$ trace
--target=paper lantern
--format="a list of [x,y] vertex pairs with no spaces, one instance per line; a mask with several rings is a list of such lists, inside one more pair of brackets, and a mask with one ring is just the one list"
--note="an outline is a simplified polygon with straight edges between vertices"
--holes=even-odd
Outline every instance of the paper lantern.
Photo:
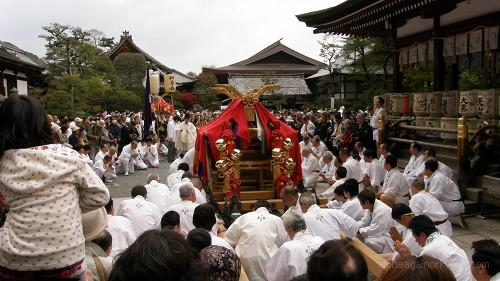
[[171,74],[166,74],[168,75],[164,75],[164,87],[165,93],[172,93],[176,91],[176,85],[174,76]]
[[158,95],[160,88],[160,78],[158,73],[152,72],[149,77],[150,81],[150,93],[155,96]]

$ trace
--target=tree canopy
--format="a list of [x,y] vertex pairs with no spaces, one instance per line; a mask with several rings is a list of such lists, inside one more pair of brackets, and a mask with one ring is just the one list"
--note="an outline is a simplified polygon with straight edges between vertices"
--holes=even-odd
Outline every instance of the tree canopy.
[[49,73],[47,80],[48,88],[46,94],[40,97],[48,112],[60,115],[81,116],[105,110],[137,110],[142,107],[140,99],[130,91],[125,89],[117,74],[113,65],[103,49],[112,42],[111,38],[106,38],[102,32],[95,30],[87,31],[77,27],[55,23],[42,27],[44,33],[39,36],[46,40],[46,57]]

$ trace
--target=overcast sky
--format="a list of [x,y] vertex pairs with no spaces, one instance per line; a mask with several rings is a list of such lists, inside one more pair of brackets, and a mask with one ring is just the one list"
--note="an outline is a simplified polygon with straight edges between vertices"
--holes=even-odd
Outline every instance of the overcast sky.
[[233,0],[185,0],[181,1],[163,0],[2,0],[0,22],[0,40],[10,42],[23,49],[41,56],[45,54],[44,40],[38,37],[42,32],[41,26],[55,22],[77,26],[87,29],[97,29],[118,41],[123,30],[130,30],[134,43],[164,64],[185,73],[189,71],[200,72],[202,66],[214,65],[220,67],[245,59],[281,38],[282,43],[306,55],[319,60],[319,41],[323,35],[314,35],[313,30],[297,20],[295,15],[334,6],[344,0],[255,0],[251,1]]

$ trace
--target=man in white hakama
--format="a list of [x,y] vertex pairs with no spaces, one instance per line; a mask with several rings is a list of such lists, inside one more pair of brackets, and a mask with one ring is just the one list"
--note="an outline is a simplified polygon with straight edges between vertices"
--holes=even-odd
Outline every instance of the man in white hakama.
[[311,189],[316,186],[316,184],[319,178],[319,171],[320,167],[319,166],[318,159],[312,155],[310,149],[306,148],[304,148],[302,152],[302,162],[301,166],[302,170],[302,174],[304,181],[304,187],[307,189]]
[[180,217],[180,226],[182,231],[188,233],[195,228],[193,224],[193,217],[194,209],[199,205],[195,203],[196,199],[195,191],[193,186],[189,181],[180,186],[179,191],[179,195],[182,201],[181,203],[172,206],[167,209],[167,211],[174,211],[178,213]]
[[352,218],[356,221],[360,221],[364,216],[367,211],[363,209],[357,197],[359,193],[359,184],[354,179],[350,179],[345,181],[345,182],[342,186],[344,193],[345,202],[341,206],[340,211],[341,209],[344,213]]
[[102,158],[96,158],[93,168],[97,175],[106,182],[113,182],[111,181],[117,178],[116,171],[114,165],[114,164],[111,160],[111,156],[107,155],[106,155]]
[[346,180],[347,171],[345,167],[342,166],[337,169],[336,170],[335,178],[335,182],[328,188],[322,193],[320,195],[329,199],[331,199],[335,196],[334,192],[337,187],[343,184]]
[[184,153],[186,152],[195,146],[196,136],[197,133],[196,128],[191,121],[191,113],[185,113],[184,121],[178,124],[176,130],[175,134],[176,138],[175,143],[176,147],[179,151]]
[[365,150],[362,155],[363,159],[364,165],[362,165],[360,160],[360,165],[362,169],[363,175],[363,182],[364,188],[370,187],[376,190],[382,186],[386,172],[384,168],[376,158],[375,150]]
[[97,153],[94,158],[94,163],[98,161],[97,160],[101,159],[101,161],[108,152],[109,151],[109,147],[108,144],[104,143],[101,143],[99,147],[99,151]]
[[415,180],[411,188],[412,196],[409,202],[409,206],[415,215],[425,215],[431,219],[441,234],[451,237],[452,235],[452,225],[448,219],[448,215],[441,205],[439,201],[433,196],[429,192],[425,191],[425,184],[423,180],[417,179],[419,180]]
[[363,178],[363,173],[361,169],[361,167],[358,161],[353,158],[349,149],[347,148],[342,148],[339,155],[340,156],[340,160],[343,162],[342,166],[346,168],[347,171],[346,178],[347,179],[353,178],[359,182],[362,182]]
[[291,213],[291,212],[296,213],[300,215],[303,215],[300,205],[299,199],[300,195],[296,189],[292,187],[285,187],[282,192],[282,197],[285,204],[288,208],[284,214]]
[[406,179],[397,166],[397,158],[393,155],[388,155],[385,160],[384,169],[387,171],[383,185],[380,192],[376,194],[380,199],[384,203],[391,207],[397,203],[401,203],[408,204],[410,188]]
[[409,153],[410,151],[411,156],[407,165],[406,165],[403,173],[408,182],[408,186],[411,186],[412,182],[418,177],[417,172],[418,168],[424,163],[424,156],[421,151],[422,149],[421,145],[416,142],[414,142],[410,144]]
[[312,145],[311,152],[319,161],[321,157],[322,157],[324,152],[328,151],[328,149],[326,145],[320,138],[318,135],[315,135],[312,139]]
[[155,204],[159,209],[162,215],[164,214],[168,208],[167,203],[168,198],[170,195],[170,190],[166,184],[160,183],[160,177],[157,173],[153,173],[148,175],[147,179],[147,183],[145,187],[147,191],[147,196],[146,200]]
[[460,225],[462,225],[462,220],[460,215],[464,213],[465,209],[458,186],[449,178],[440,172],[438,170],[439,165],[436,159],[426,160],[424,175],[428,178],[427,183],[426,190],[439,201],[443,208],[448,214],[448,219],[453,223]]
[[260,281],[267,280],[265,273],[267,263],[271,257],[275,254],[278,249],[288,238],[282,222],[281,218],[269,213],[269,202],[262,200],[258,200],[254,206],[254,211],[245,214],[236,219],[226,232],[224,238],[229,244],[235,248],[237,254],[240,258],[243,267],[250,281]]
[[316,194],[318,195],[325,191],[329,187],[335,182],[335,176],[336,168],[334,163],[335,161],[335,156],[329,151],[324,151],[320,160],[320,171],[317,185],[316,190]]
[[340,231],[342,231],[344,235],[350,238],[356,235],[359,226],[356,221],[341,211],[334,209],[323,209],[316,205],[315,195],[307,192],[302,194],[299,200],[307,226],[308,232],[314,235],[319,236],[325,240],[325,241],[339,239],[341,238]]
[[145,164],[149,167],[151,167],[158,168],[160,164],[159,161],[160,157],[157,148],[157,146],[153,144],[151,139],[147,137],[144,144],[141,148],[141,152],[142,158]]
[[108,215],[107,226],[106,228],[112,237],[112,249],[110,254],[111,258],[116,256],[128,248],[136,239],[136,235],[133,228],[131,221],[127,218],[122,216],[114,215],[114,211],[113,200],[111,199],[105,207]]
[[147,166],[141,158],[138,147],[138,143],[136,140],[132,140],[131,143],[123,147],[122,151],[119,157],[120,167],[119,165],[120,172],[127,176],[131,173],[134,173],[135,169],[144,170],[142,169],[147,169]]
[[[424,149],[424,158],[425,160],[420,166],[417,170],[416,174],[418,178],[423,178],[424,176],[425,166],[425,161],[429,160],[433,159],[437,160],[436,155],[436,151],[432,148],[428,148]],[[446,176],[450,178],[455,184],[458,184],[458,181],[457,176],[453,170],[448,166],[440,161],[438,161],[439,167],[438,165],[438,170]]]
[[310,255],[320,247],[325,242],[320,236],[313,236],[306,231],[306,223],[303,217],[295,213],[284,214],[282,218],[284,227],[288,234],[290,241],[285,242],[271,258],[267,264],[266,271],[267,280],[280,281],[288,281],[293,278],[306,273],[307,269],[307,261]]
[[[430,256],[439,260],[449,268],[455,277],[457,281],[467,281],[474,280],[472,275],[469,261],[467,256],[463,249],[458,246],[447,236],[439,234],[438,230],[435,228],[434,223],[431,219],[424,215],[420,215],[415,217],[409,224],[409,228],[412,232],[415,239],[422,249],[420,256]],[[407,246],[400,243],[396,243],[395,248],[402,256],[411,254]]]
[[312,149],[311,137],[310,139],[309,135],[307,135],[303,137],[303,141],[300,141],[299,144],[300,150],[302,154],[303,149],[306,148]]
[[363,209],[368,210],[365,214],[364,218],[359,222],[359,232],[360,236],[367,246],[368,246],[378,253],[385,253],[392,252],[392,245],[393,247],[392,239],[389,234],[389,230],[393,223],[391,215],[391,208],[381,201],[376,199],[374,191],[369,190],[364,190],[358,194],[358,198]]
[[184,174],[185,173],[189,171],[189,165],[186,163],[183,162],[178,165],[177,171],[171,174],[167,177],[167,185],[171,188],[175,185],[181,182],[182,178]]
[[[390,234],[395,243],[398,241],[408,247],[410,251],[413,256],[419,256],[422,250],[422,248],[417,242],[410,229],[408,229],[409,225],[415,216],[410,207],[401,203],[397,203],[392,209],[392,218],[397,222],[405,229],[400,233],[398,229],[394,225],[390,230]],[[399,256],[398,251],[394,251],[392,257],[392,261],[396,260]]]
[[152,229],[159,229],[160,227],[161,215],[160,211],[156,205],[152,203],[145,200],[147,196],[147,189],[143,186],[136,186],[132,189],[131,194],[133,198],[122,201],[119,207],[118,211],[118,215],[121,215],[127,218],[131,221],[134,231],[134,232],[138,238],[143,232]]

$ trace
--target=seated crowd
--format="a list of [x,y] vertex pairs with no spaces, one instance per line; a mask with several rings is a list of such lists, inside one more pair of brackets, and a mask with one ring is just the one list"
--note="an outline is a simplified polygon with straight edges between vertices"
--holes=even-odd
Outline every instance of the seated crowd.
[[359,239],[374,252],[392,261],[377,280],[500,280],[500,245],[495,240],[480,240],[471,244],[474,251],[471,263],[465,252],[450,239],[452,232],[451,223],[460,224],[463,205],[454,176],[430,148],[423,150],[416,142],[410,145],[411,158],[403,173],[399,171],[396,157],[388,152],[385,144],[380,145],[380,159],[375,151],[376,132],[363,114],[358,114],[354,122],[334,116],[335,123],[355,132],[353,150],[341,144],[346,141],[337,130],[321,123],[330,121],[328,114],[321,114],[321,122],[315,125],[309,116],[303,116],[301,126],[304,183],[303,190],[290,186],[285,188],[281,195],[287,208],[281,217],[276,215],[267,201],[258,199],[252,211],[236,217],[226,229],[217,205],[199,178],[191,173],[194,150],[190,138],[190,115],[185,118],[179,149],[183,156],[172,160],[169,173],[162,179],[158,173],[149,173],[143,184],[132,188],[130,198],[115,206],[103,179],[112,181],[110,168],[119,168],[124,175],[138,169],[159,166],[159,159],[151,153],[152,142],[145,138],[141,145],[134,137],[122,147],[118,157],[114,148],[100,142],[91,166],[85,146],[78,152],[62,144],[54,144],[50,119],[43,111],[40,104],[30,97],[11,95],[0,108],[0,191],[6,205],[10,207],[0,231],[0,280],[106,280],[117,281],[140,280],[237,280],[245,276],[250,280],[369,280],[368,266],[363,254],[355,248],[351,240]]

